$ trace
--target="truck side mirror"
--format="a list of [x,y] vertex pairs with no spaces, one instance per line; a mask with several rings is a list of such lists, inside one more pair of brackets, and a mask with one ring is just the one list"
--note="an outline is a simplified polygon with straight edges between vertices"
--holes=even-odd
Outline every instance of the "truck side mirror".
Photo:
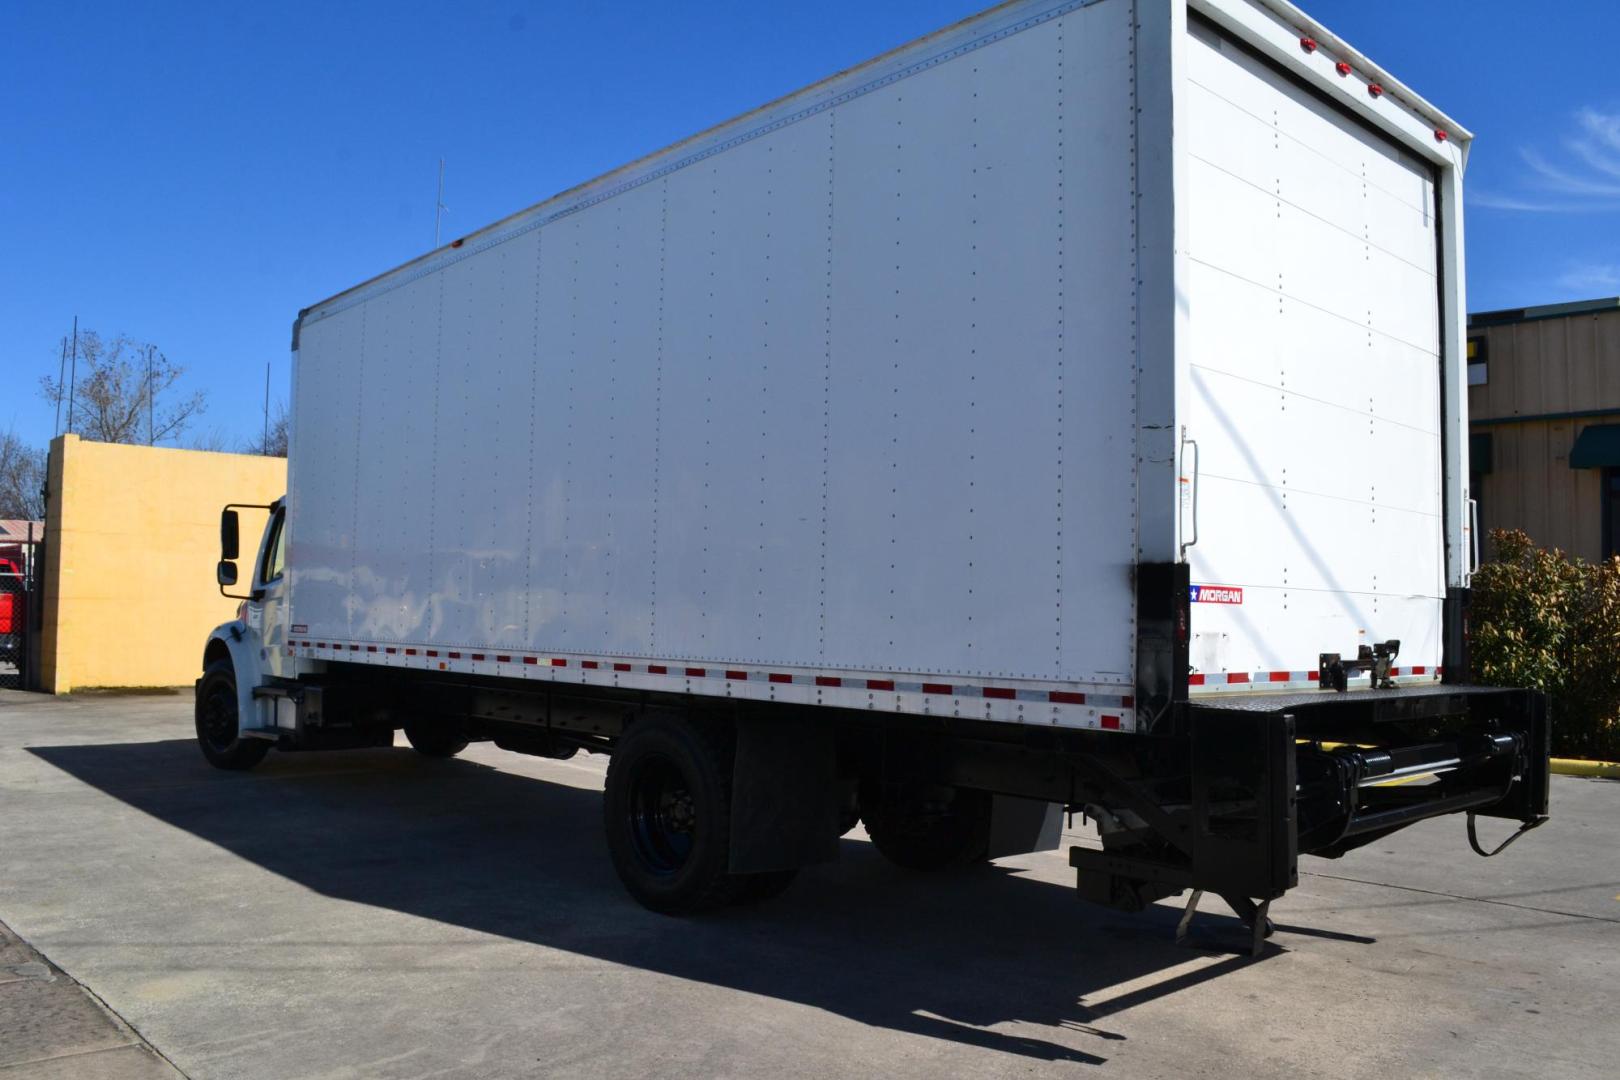
[[[239,518],[236,510],[228,508],[222,511],[221,520],[221,558],[226,561],[235,560],[239,555]],[[231,577],[234,583],[235,574],[233,569]],[[222,579],[221,583],[226,584]]]
[[229,560],[221,560],[217,566],[216,576],[218,583],[222,588],[231,586],[235,584],[238,576],[236,564]]

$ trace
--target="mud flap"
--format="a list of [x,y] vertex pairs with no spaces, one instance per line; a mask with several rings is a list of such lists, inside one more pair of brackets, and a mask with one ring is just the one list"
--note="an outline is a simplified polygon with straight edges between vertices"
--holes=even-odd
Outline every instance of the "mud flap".
[[1062,810],[1061,804],[1011,796],[993,795],[987,857],[991,859],[1034,852],[1055,850],[1061,844]]
[[836,860],[839,849],[840,794],[833,729],[829,725],[783,719],[742,716],[736,720],[736,748],[733,769],[729,871],[736,874],[783,870]]

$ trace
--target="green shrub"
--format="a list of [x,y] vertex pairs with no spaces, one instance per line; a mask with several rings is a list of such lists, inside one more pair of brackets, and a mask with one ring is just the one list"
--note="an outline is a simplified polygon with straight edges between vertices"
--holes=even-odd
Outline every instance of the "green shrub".
[[1538,549],[1523,531],[1493,530],[1490,537],[1494,557],[1473,576],[1470,655],[1474,678],[1487,684],[1536,688],[1548,694],[1554,755],[1612,759],[1620,757],[1620,558],[1593,564],[1559,551]]

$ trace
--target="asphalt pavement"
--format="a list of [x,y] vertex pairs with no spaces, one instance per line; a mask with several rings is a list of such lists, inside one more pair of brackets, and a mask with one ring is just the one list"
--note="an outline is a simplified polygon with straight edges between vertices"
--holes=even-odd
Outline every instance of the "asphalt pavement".
[[[1191,945],[1174,944],[1175,900],[1132,917],[1079,902],[1064,852],[1028,855],[948,877],[912,874],[887,865],[857,831],[844,841],[840,862],[805,871],[787,895],[765,904],[686,921],[648,914],[625,896],[608,863],[600,827],[601,758],[548,762],[477,745],[455,762],[427,760],[406,749],[272,756],[252,774],[218,773],[203,762],[192,741],[189,697],[48,697],[0,691],[0,918],[18,937],[0,965],[0,1077],[97,1074],[61,1071],[77,1021],[51,1020],[16,990],[36,983],[79,994],[116,1033],[104,1048],[195,1078],[632,1077],[1289,1077],[1614,1077],[1620,1068],[1620,781],[1554,777],[1552,822],[1490,861],[1470,853],[1458,818],[1425,823],[1335,861],[1304,859],[1300,886],[1272,907],[1279,930],[1260,959],[1230,951],[1241,930],[1219,901],[1207,900]],[[1509,828],[1487,821],[1488,842]]]

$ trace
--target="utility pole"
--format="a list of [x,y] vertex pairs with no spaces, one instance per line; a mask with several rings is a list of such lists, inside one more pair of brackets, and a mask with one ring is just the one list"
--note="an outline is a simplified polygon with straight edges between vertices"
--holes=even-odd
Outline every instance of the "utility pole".
[[68,433],[73,433],[73,427],[76,386],[76,366],[78,333],[77,329],[78,319],[76,314],[73,321],[72,344],[72,359],[70,371],[70,379],[68,395]]
[[148,427],[149,431],[148,446],[154,445],[154,391],[152,358],[155,346],[148,344],[146,348],[147,362],[146,395],[148,399]]
[[53,438],[61,433],[61,412],[62,400],[65,389],[67,366],[68,338],[64,336],[61,342],[61,352],[59,366],[58,391],[56,398],[56,405],[55,424],[53,430]]
[[270,394],[271,363],[267,358],[266,367],[265,391],[264,395],[263,432],[261,443],[261,454],[267,456],[270,451],[268,443],[268,409]]
[[440,227],[442,214],[448,209],[443,202],[445,158],[441,157],[439,162],[438,179],[438,192],[436,200],[434,250],[440,246],[440,238],[441,232]]

